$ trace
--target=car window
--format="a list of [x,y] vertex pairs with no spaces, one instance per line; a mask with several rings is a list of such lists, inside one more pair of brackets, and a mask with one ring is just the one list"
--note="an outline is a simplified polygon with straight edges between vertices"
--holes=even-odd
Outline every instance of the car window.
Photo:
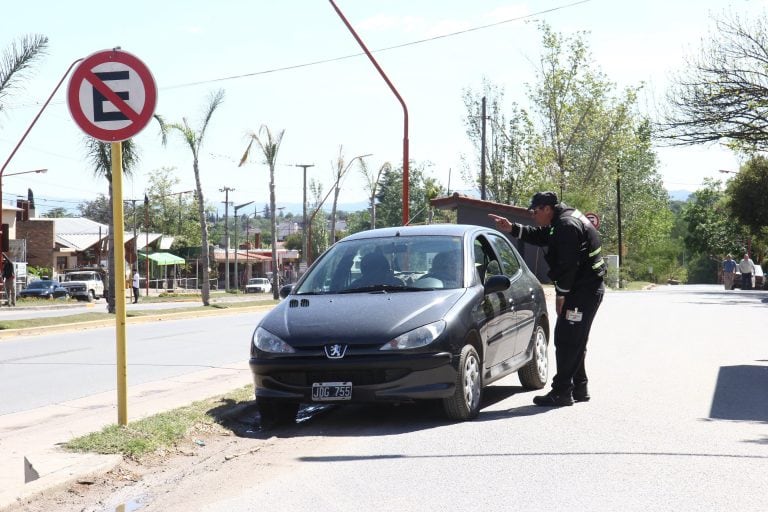
[[498,275],[502,273],[501,266],[497,259],[491,246],[487,239],[483,236],[478,236],[473,242],[475,267],[481,282],[485,282],[488,276],[493,275]]
[[357,290],[369,290],[379,287],[398,289],[454,288],[463,287],[463,251],[460,237],[446,236],[398,236],[367,239],[341,241],[330,248],[312,268],[296,290],[295,294],[340,293],[351,293]]
[[500,259],[501,263],[501,269],[504,275],[511,277],[515,275],[521,268],[520,262],[514,250],[506,239],[497,235],[490,235],[489,239]]

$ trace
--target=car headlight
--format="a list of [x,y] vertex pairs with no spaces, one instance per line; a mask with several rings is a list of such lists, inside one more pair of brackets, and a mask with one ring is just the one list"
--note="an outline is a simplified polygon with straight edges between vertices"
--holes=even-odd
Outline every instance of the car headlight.
[[381,346],[379,350],[404,350],[417,348],[425,346],[435,341],[442,333],[445,329],[446,323],[443,319],[430,324],[417,328],[401,335],[393,339]]
[[295,349],[286,343],[278,337],[266,330],[258,326],[253,335],[252,342],[255,347],[263,352],[276,353],[295,353]]

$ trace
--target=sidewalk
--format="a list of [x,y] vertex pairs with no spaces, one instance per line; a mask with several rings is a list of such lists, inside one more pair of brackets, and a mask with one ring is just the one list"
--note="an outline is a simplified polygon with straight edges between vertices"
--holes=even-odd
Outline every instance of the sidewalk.
[[[0,510],[15,504],[21,499],[32,496],[45,490],[108,471],[120,463],[122,457],[117,455],[78,454],[64,451],[59,446],[73,438],[100,430],[106,426],[117,423],[117,399],[116,390],[22,412],[0,415]],[[247,358],[226,365],[227,369],[210,369],[129,387],[127,391],[128,422],[133,421],[189,404],[195,401],[223,394],[253,383]],[[212,302],[249,301],[252,297],[216,297]],[[128,318],[129,323],[155,321],[155,316]],[[214,310],[204,313],[216,315],[245,311],[241,310]],[[56,327],[64,329],[82,328],[84,324],[66,324]],[[18,331],[0,332],[0,337],[23,335]],[[74,308],[93,306],[93,302],[62,306]],[[31,313],[38,308],[49,309],[56,305],[23,308]],[[171,311],[163,311],[165,317],[177,315]],[[251,306],[256,310],[271,306]],[[49,334],[55,327],[45,327]]]
[[[112,391],[28,411],[0,416],[0,510],[16,503],[20,499],[31,496],[50,488],[66,484],[91,475],[109,471],[121,461],[121,455],[76,454],[64,451],[58,446],[75,437],[99,430],[105,426],[117,423],[116,392]],[[128,389],[128,419],[132,421],[221,394],[252,383],[252,378],[246,360],[229,364],[230,370],[210,369],[177,377],[173,379],[133,386]],[[39,475],[35,480],[25,483],[25,472],[28,480]],[[32,466],[25,469],[25,458]]]

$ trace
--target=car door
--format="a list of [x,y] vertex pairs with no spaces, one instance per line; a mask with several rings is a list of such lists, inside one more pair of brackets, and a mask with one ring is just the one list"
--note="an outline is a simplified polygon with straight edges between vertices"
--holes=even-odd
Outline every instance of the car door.
[[[507,291],[484,295],[482,302],[476,307],[475,312],[480,327],[480,332],[486,344],[486,350],[484,362],[486,368],[490,368],[509,358],[515,352],[515,314],[514,309],[510,307],[510,298]],[[481,282],[485,282],[489,276],[502,274],[502,268],[497,256],[486,236],[480,235],[475,238],[473,245],[475,261],[475,267]]]
[[506,238],[496,235],[489,235],[489,239],[501,263],[503,274],[510,278],[511,286],[508,292],[511,307],[514,311],[515,348],[512,355],[516,355],[526,350],[532,335],[535,323],[535,291],[532,283],[528,281],[523,273],[519,255]]

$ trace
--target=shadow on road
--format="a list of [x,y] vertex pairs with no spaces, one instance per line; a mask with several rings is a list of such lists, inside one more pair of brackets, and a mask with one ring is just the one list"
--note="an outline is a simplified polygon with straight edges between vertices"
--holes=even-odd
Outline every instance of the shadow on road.
[[742,421],[752,421],[768,423],[768,370],[768,366],[746,365],[720,367],[709,416],[710,419],[718,419]]
[[[260,415],[254,401],[239,403],[230,401],[208,411],[207,414],[238,437],[261,439],[272,437],[321,436],[366,436],[389,435],[442,427],[452,422],[445,415],[441,402],[436,400],[395,405],[389,404],[351,404],[343,406],[320,404],[304,404],[300,409],[294,424],[262,428]],[[485,411],[489,407],[525,390],[520,386],[493,385],[484,389],[480,414],[476,421],[491,421],[518,416],[527,416],[548,410],[533,406],[500,411]]]

